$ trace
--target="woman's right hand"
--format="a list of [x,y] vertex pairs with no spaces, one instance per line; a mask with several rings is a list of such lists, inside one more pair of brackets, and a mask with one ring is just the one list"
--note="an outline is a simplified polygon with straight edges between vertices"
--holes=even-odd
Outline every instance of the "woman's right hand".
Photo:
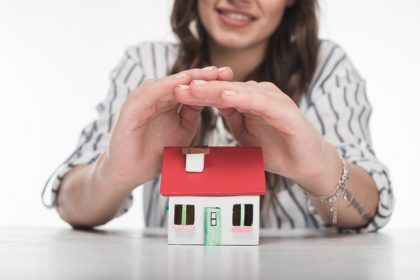
[[189,145],[195,136],[200,123],[200,114],[202,107],[183,105],[178,113],[179,104],[173,95],[175,87],[186,88],[192,80],[231,80],[233,76],[232,70],[227,67],[220,68],[212,67],[208,67],[201,69],[193,69],[184,71],[180,73],[154,80],[146,80],[130,94],[120,110],[117,122],[112,132],[109,148],[98,160],[95,170],[98,176],[108,183],[131,190],[160,174],[163,150],[164,146],[182,146]]

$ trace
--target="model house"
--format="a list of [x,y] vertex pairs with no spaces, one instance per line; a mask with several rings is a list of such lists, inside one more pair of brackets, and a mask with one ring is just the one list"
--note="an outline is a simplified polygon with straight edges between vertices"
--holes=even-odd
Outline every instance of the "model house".
[[256,147],[166,147],[163,154],[162,177],[160,191],[161,195],[169,197],[168,222],[168,244],[236,245],[257,245],[259,241],[259,225],[260,195],[265,194],[265,184],[264,165],[261,148]]

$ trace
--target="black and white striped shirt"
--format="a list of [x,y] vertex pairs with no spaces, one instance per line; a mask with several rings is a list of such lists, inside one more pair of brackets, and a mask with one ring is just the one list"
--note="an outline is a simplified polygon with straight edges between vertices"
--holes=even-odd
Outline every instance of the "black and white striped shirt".
[[[330,41],[322,41],[319,56],[319,64],[310,87],[299,105],[307,118],[322,134],[325,140],[335,145],[343,158],[367,170],[377,184],[380,200],[377,214],[369,225],[361,231],[375,231],[384,226],[389,220],[393,210],[393,194],[388,169],[377,159],[373,149],[369,127],[369,121],[372,110],[365,89],[365,83],[341,47]],[[97,105],[98,118],[86,126],[81,133],[76,149],[57,169],[49,179],[43,193],[43,200],[45,205],[54,205],[61,181],[65,173],[76,165],[94,162],[101,153],[105,151],[109,143],[111,132],[120,108],[130,92],[141,84],[143,80],[167,76],[179,53],[179,46],[169,43],[142,43],[127,49],[121,61],[110,74],[111,82],[109,91],[104,101]],[[282,179],[282,187],[280,192],[274,192],[271,187],[264,198],[271,203],[265,203],[261,213],[262,226],[268,228],[324,228],[325,224],[317,214],[310,209],[306,196],[298,184],[288,179]],[[160,176],[143,186],[143,205],[146,227],[167,227],[167,199],[159,194]],[[221,117],[218,116],[216,128],[205,138],[205,144],[210,146],[237,145],[232,136],[225,128]],[[120,214],[126,212],[132,204],[131,195],[120,210]],[[47,197],[51,198],[49,202],[45,202]]]

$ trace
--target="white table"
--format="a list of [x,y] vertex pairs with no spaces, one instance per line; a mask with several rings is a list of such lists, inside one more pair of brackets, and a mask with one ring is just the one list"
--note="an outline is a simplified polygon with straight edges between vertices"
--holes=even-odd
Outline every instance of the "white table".
[[344,235],[323,234],[310,232],[281,233],[277,236],[261,237],[261,246],[232,246],[216,247],[167,245],[165,236],[151,237],[145,236],[138,230],[80,231],[63,228],[18,228],[0,227],[0,279],[405,279],[420,279],[420,230],[393,231],[374,234]]

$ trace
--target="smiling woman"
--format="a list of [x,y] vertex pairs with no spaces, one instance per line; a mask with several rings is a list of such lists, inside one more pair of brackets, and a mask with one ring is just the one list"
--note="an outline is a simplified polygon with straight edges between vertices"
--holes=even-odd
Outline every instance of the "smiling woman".
[[365,91],[365,83],[343,50],[333,42],[319,40],[317,33],[316,0],[277,1],[175,0],[172,16],[172,26],[180,44],[158,43],[145,43],[128,48],[121,61],[111,74],[111,86],[108,96],[98,107],[99,118],[84,129],[77,148],[52,176],[47,184],[55,206],[62,218],[73,226],[89,227],[101,224],[128,210],[131,190],[143,184],[145,219],[147,227],[166,227],[168,199],[159,196],[162,151],[165,146],[220,145],[260,146],[263,150],[268,192],[262,198],[261,227],[280,228],[323,228],[333,226],[340,230],[376,231],[388,222],[393,210],[393,196],[387,168],[377,159],[372,147],[369,128],[369,117],[372,110]]

